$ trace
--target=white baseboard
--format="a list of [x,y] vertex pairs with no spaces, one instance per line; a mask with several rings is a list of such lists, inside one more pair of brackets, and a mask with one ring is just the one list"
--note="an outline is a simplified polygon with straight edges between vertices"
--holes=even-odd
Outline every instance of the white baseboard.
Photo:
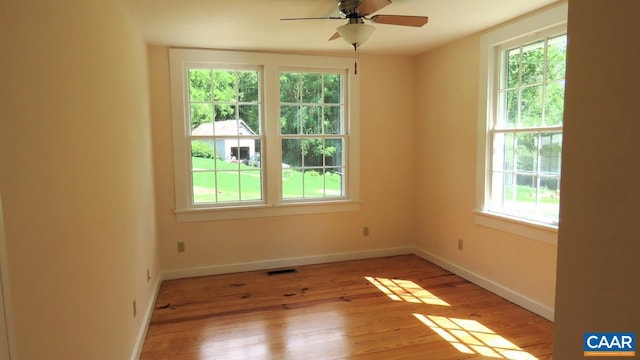
[[413,248],[407,247],[390,248],[362,251],[331,254],[270,260],[254,262],[240,263],[199,267],[166,271],[161,274],[162,280],[166,280],[211,275],[249,271],[260,270],[325,263],[380,257],[410,254],[414,253]]
[[138,360],[141,354],[142,350],[153,311],[162,280],[160,276],[157,276],[154,282],[153,287],[153,294],[146,307],[144,313],[144,317],[141,322],[140,329],[139,329],[131,356],[131,360]]
[[466,269],[451,262],[419,248],[414,248],[413,253],[418,256],[455,274],[489,291],[549,320],[554,322],[554,309],[540,303],[483,276]]

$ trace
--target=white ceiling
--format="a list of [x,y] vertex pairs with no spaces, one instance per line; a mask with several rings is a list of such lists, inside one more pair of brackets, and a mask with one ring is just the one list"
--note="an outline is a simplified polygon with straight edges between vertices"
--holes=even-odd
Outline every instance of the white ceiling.
[[[224,49],[312,52],[352,52],[352,47],[340,39],[328,41],[337,26],[344,24],[347,20],[325,20],[281,21],[280,18],[340,16],[336,0],[124,0],[134,20],[148,43],[160,45]],[[361,53],[392,54],[418,54],[446,43],[488,28],[552,3],[559,0],[394,0],[392,4],[381,10],[376,14],[413,15],[429,16],[429,23],[421,28],[376,24],[376,30],[371,37],[360,49]]]

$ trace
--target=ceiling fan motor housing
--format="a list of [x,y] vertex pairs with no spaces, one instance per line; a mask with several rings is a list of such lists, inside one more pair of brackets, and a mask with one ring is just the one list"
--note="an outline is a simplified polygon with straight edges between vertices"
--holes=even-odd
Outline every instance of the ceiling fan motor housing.
[[362,17],[368,14],[360,14],[357,10],[358,6],[365,0],[338,0],[339,10],[348,18],[356,17],[354,18]]

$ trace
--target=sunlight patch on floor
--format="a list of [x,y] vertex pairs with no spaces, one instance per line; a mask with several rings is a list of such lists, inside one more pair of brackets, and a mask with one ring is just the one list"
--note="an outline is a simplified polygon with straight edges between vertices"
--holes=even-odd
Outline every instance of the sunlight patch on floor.
[[477,321],[465,319],[450,318],[439,316],[416,314],[412,314],[423,323],[430,328],[459,351],[468,354],[477,354],[488,357],[512,360],[536,360],[538,359],[520,348]]
[[365,277],[368,281],[374,285],[391,299],[395,301],[403,301],[413,303],[422,303],[432,305],[450,306],[448,303],[423,288],[412,281],[407,280],[389,279],[383,278]]

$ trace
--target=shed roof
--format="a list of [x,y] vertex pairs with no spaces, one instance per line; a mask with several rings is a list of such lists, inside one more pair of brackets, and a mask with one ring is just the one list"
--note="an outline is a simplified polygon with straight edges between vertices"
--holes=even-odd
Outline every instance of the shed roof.
[[191,135],[212,136],[226,136],[249,135],[255,135],[256,133],[241,119],[236,119],[232,120],[228,120],[203,123],[191,131]]

